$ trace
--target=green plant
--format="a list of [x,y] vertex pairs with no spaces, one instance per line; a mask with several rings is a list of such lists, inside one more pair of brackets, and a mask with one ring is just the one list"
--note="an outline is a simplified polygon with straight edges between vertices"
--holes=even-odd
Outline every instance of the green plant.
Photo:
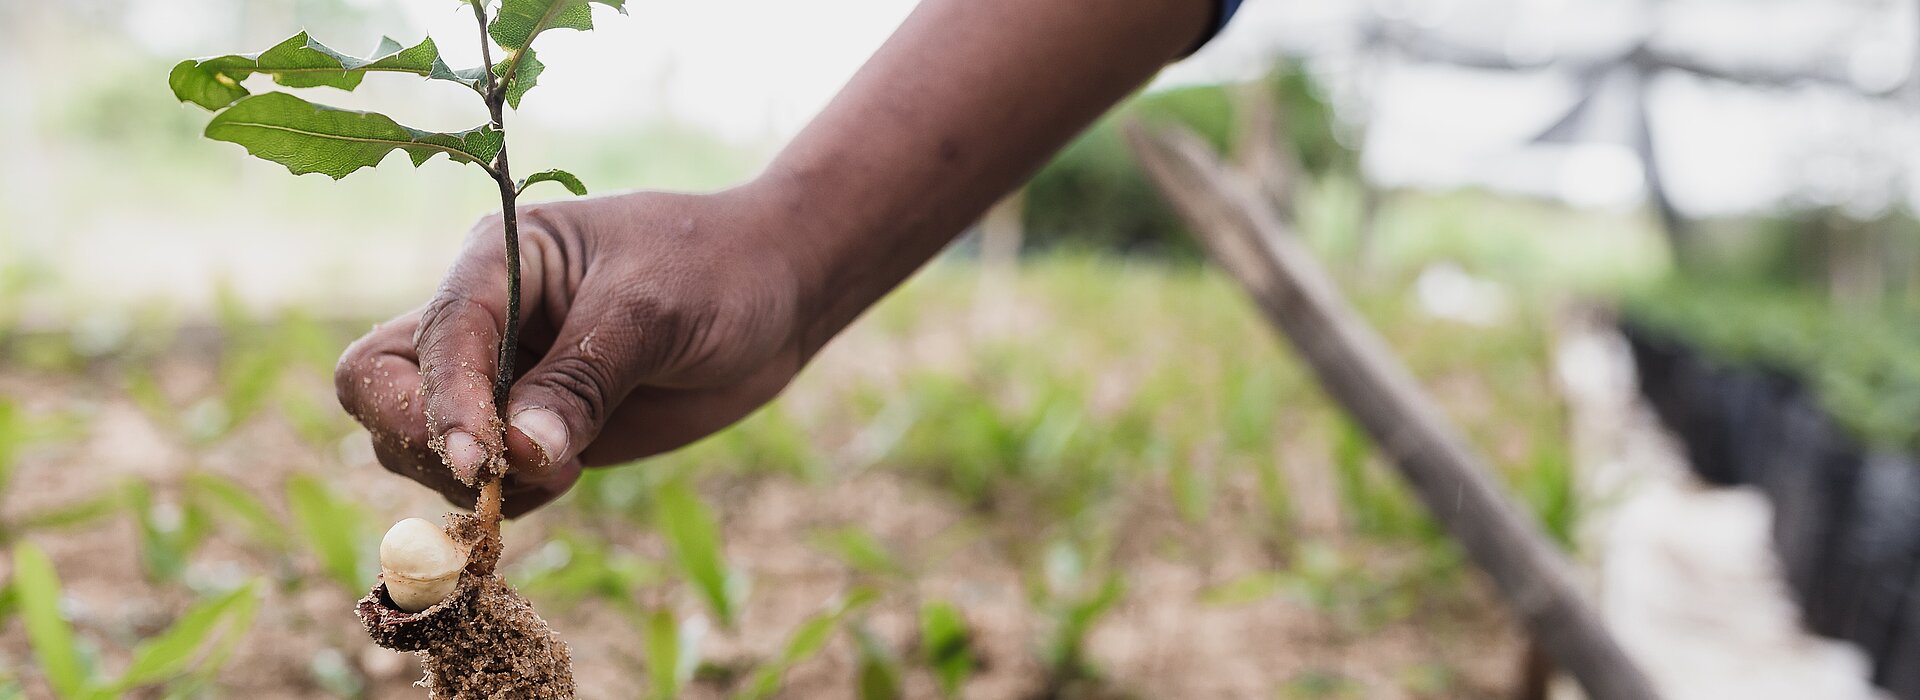
[[644,636],[648,673],[653,685],[652,700],[672,700],[679,697],[681,690],[692,678],[701,660],[701,643],[708,629],[703,618],[696,617],[680,620],[670,608],[662,607],[651,612],[645,617]]
[[[114,513],[121,505],[120,493],[112,489],[107,489],[99,495],[74,502],[39,508],[31,511],[0,516],[0,544],[14,541],[34,531],[83,525]],[[78,432],[68,420],[37,419],[27,415],[26,411],[7,398],[0,396],[0,494],[4,494],[12,485],[13,470],[19,453],[29,445],[68,437]]]
[[[593,26],[592,3],[624,11],[620,0],[466,0],[477,24],[483,65],[461,70],[447,65],[431,37],[409,47],[384,38],[372,57],[349,56],[323,45],[303,31],[265,51],[182,61],[168,74],[175,97],[215,112],[204,133],[208,138],[238,144],[255,156],[283,165],[293,174],[320,173],[336,179],[383,161],[395,151],[404,152],[416,167],[440,155],[485,171],[498,188],[507,292],[492,387],[492,413],[504,414],[512,385],[521,318],[521,262],[516,200],[530,185],[552,181],[581,196],[586,190],[578,178],[563,170],[545,170],[516,180],[509,164],[505,114],[518,108],[545,69],[533,48],[536,38],[549,29],[590,30]],[[455,83],[473,91],[487,111],[487,122],[462,132],[431,132],[405,126],[384,114],[344,110],[315,104],[285,92],[252,93],[243,83],[250,76],[265,75],[283,87],[355,89],[371,73],[396,73]],[[532,639],[548,639],[549,644],[513,650],[472,637],[478,632],[444,635],[444,655],[428,650],[428,673],[437,694],[459,694],[461,669],[482,669],[513,661],[487,658],[489,646],[501,654],[544,655],[545,673],[515,674],[513,682],[561,694],[572,693],[571,666],[538,617],[520,607],[515,614],[501,613],[492,624],[522,625]],[[479,489],[473,519],[450,519],[449,532],[473,553],[470,571],[481,580],[467,590],[485,589],[493,599],[473,608],[475,619],[511,608],[483,605],[515,597],[494,573],[501,550],[500,533],[502,485],[507,460],[497,455],[470,478]],[[298,520],[322,555],[330,574],[344,583],[367,580],[370,567],[349,538],[356,533],[323,532],[322,523],[356,523],[319,489],[297,482],[290,493]],[[414,623],[479,629],[445,614],[435,621],[382,614],[385,597],[378,587],[359,612],[370,633],[390,646],[401,644],[394,625]],[[263,392],[246,391],[229,398],[228,407],[250,411]],[[243,363],[242,386],[265,386],[264,371]],[[499,415],[496,432],[486,444],[504,445],[507,416]],[[732,609],[720,599],[715,607],[729,624]],[[695,571],[704,589],[714,571]],[[493,61],[497,43],[502,59]]]
[[185,572],[190,557],[202,545],[211,529],[203,512],[191,502],[179,503],[158,499],[147,484],[135,482],[125,487],[125,499],[135,518],[139,535],[141,565],[150,581],[177,582]]
[[379,572],[379,566],[371,546],[372,534],[368,526],[374,519],[365,509],[343,497],[321,480],[307,475],[296,475],[287,482],[286,492],[297,530],[319,559],[324,575],[347,591],[358,591]]
[[1051,673],[1050,683],[1059,690],[1079,680],[1097,678],[1100,674],[1086,654],[1086,643],[1094,628],[1125,595],[1125,581],[1118,573],[1091,565],[1088,547],[1061,540],[1048,548],[1042,563],[1043,571],[1033,585],[1038,604],[1053,621],[1044,649],[1044,656]]
[[777,694],[787,671],[817,654],[850,617],[860,613],[877,598],[877,594],[866,588],[856,588],[852,592],[829,604],[827,608],[807,618],[791,633],[779,657],[760,666],[749,679],[744,689],[733,696],[735,700],[760,700]]
[[724,626],[732,627],[741,601],[745,593],[745,579],[726,563],[717,522],[685,477],[672,480],[663,485],[656,495],[656,526],[670,544],[676,566],[689,580]]
[[943,601],[932,601],[923,605],[920,612],[921,652],[922,658],[934,675],[937,684],[946,698],[957,698],[965,681],[974,671],[976,662],[973,652],[971,635],[961,611],[951,604]]
[[861,621],[855,621],[851,627],[855,639],[857,654],[857,688],[859,700],[895,700],[903,696],[903,670],[898,656]]
[[[445,62],[431,37],[409,47],[384,38],[372,57],[349,56],[328,47],[302,32],[260,53],[186,60],[173,67],[168,81],[177,98],[215,112],[204,133],[208,138],[240,144],[252,155],[281,164],[294,174],[319,173],[338,179],[360,169],[375,166],[395,151],[404,152],[416,167],[439,155],[480,168],[495,182],[499,192],[508,292],[493,389],[496,412],[504,410],[512,380],[520,320],[520,260],[516,200],[528,187],[541,182],[556,182],[579,196],[586,192],[578,178],[563,170],[546,170],[515,180],[509,165],[505,113],[518,107],[545,69],[532,47],[537,36],[550,29],[588,30],[593,26],[590,1],[623,11],[624,0],[500,0],[496,9],[489,0],[467,0],[479,28],[483,66],[456,70]],[[315,104],[285,92],[252,93],[243,83],[249,76],[266,75],[283,87],[355,89],[371,73],[407,74],[459,84],[474,92],[487,110],[488,122],[462,132],[432,132],[408,127],[383,114],[344,110]],[[501,463],[488,468],[477,508],[490,540],[498,539]],[[503,55],[498,63],[492,61],[496,42]],[[479,567],[490,572],[493,562],[482,561]]]
[[212,673],[220,669],[251,622],[257,599],[254,582],[196,603],[158,635],[142,640],[132,648],[131,662],[117,674],[109,674],[94,665],[92,656],[62,612],[60,580],[49,559],[38,547],[26,542],[14,547],[14,572],[10,588],[17,597],[29,643],[48,686],[61,700],[89,700],[115,698],[138,689],[165,688],[183,696],[210,683]]

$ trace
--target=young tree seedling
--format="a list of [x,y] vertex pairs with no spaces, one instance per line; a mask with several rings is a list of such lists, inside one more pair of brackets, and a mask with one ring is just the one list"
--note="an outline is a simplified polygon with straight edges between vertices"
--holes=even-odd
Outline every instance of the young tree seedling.
[[[544,70],[531,45],[548,29],[591,30],[591,2],[624,12],[623,0],[465,0],[478,25],[483,66],[457,70],[445,63],[431,37],[409,48],[385,37],[371,58],[342,54],[300,33],[260,53],[186,60],[170,71],[169,84],[178,98],[216,113],[204,132],[208,138],[240,144],[252,155],[286,166],[293,174],[320,173],[338,179],[360,169],[375,166],[396,150],[405,152],[416,167],[438,155],[478,167],[495,181],[500,197],[509,295],[492,387],[495,414],[504,412],[512,380],[520,320],[520,262],[515,200],[531,185],[553,181],[579,196],[586,192],[578,178],[562,170],[547,170],[516,180],[509,168],[505,112],[517,108]],[[571,697],[573,686],[568,650],[522,598],[494,573],[501,548],[499,527],[505,459],[499,457],[473,477],[480,492],[473,515],[449,514],[444,531],[417,519],[396,524],[382,544],[382,580],[357,608],[373,639],[392,649],[422,652],[432,697]],[[258,73],[285,87],[355,89],[369,73],[401,73],[460,84],[477,94],[488,112],[487,123],[455,134],[410,128],[385,115],[326,107],[283,92],[252,93],[242,82]]]

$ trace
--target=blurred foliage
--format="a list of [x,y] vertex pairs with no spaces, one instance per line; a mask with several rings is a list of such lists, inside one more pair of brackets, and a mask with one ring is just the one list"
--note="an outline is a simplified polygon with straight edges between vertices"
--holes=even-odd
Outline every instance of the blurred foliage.
[[1804,380],[1834,418],[1857,437],[1873,446],[1905,451],[1920,450],[1920,305],[1895,299],[1859,304],[1835,304],[1829,297],[1808,290],[1751,280],[1680,278],[1635,294],[1624,303],[1625,315],[1662,333],[1688,341],[1725,362],[1755,364]]
[[[974,597],[922,588],[954,570],[959,552],[1005,572],[1015,604],[1032,617],[1029,664],[1061,693],[1105,689],[1125,672],[1102,666],[1094,640],[1143,595],[1128,577],[1143,555],[1208,567],[1220,532],[1258,543],[1257,562],[1205,591],[1206,605],[1286,604],[1325,618],[1344,640],[1420,617],[1463,590],[1462,562],[1396,477],[1265,328],[1229,281],[1200,266],[1167,266],[1134,258],[1058,254],[1032,257],[1009,282],[1021,321],[1008,333],[977,333],[951,321],[975,312],[981,277],[965,260],[936,264],[872,314],[847,341],[873,361],[824,362],[802,374],[786,397],[693,446],[630,468],[593,469],[540,519],[544,541],[512,562],[506,572],[549,614],[600,619],[625,634],[616,656],[635,696],[694,695],[696,685],[747,698],[778,696],[795,669],[822,655],[839,655],[851,686],[866,697],[894,697],[918,687],[964,698],[974,677],[990,672]],[[182,466],[131,488],[115,484],[100,518],[120,517],[156,596],[211,595],[235,561],[275,582],[268,595],[311,597],[343,605],[371,584],[376,527],[394,503],[387,474],[324,478],[304,464],[339,470],[355,430],[330,404],[330,363],[355,325],[246,310],[229,296],[215,307],[214,322],[104,333],[40,329],[30,344],[0,343],[0,359],[26,352],[59,360],[54,372],[126,405],[125,414],[148,422]],[[1409,286],[1419,265],[1450,259],[1519,290],[1537,282],[1527,264],[1466,257],[1525,227],[1498,225],[1463,231],[1437,247],[1389,246],[1386,273],[1355,300],[1461,421],[1521,496],[1562,533],[1574,519],[1563,419],[1549,381],[1544,309],[1519,302],[1497,326],[1478,327],[1431,316],[1410,300]],[[727,540],[754,508],[732,497],[750,483],[783,483],[824,495],[880,473],[955,520],[934,534],[908,536],[825,511],[788,535],[788,547],[845,574],[832,599],[774,630],[747,605],[747,582],[760,571]],[[92,428],[88,415],[17,405],[0,411],[0,454],[25,455],[32,470]],[[358,629],[302,618],[322,641],[301,667],[312,686],[351,696],[378,687],[355,659]],[[264,478],[238,478],[218,456],[249,450],[276,426],[287,436]],[[756,656],[715,658],[710,636],[750,633],[776,640]],[[1295,520],[1315,498],[1333,501],[1339,545]],[[1529,210],[1473,206],[1449,199],[1406,203],[1459,216]],[[1339,475],[1321,486],[1292,481],[1304,469]],[[76,424],[64,437],[37,426]],[[82,648],[99,633],[76,627]]]
[[141,640],[131,649],[128,665],[118,673],[109,673],[99,667],[97,656],[75,633],[62,601],[61,582],[49,557],[34,544],[24,543],[14,546],[11,590],[17,598],[28,641],[46,683],[60,700],[105,700],[124,696],[142,689],[166,689],[172,697],[186,697],[205,689],[251,624],[258,597],[255,585],[250,581],[191,606],[158,634]]
[[1034,177],[1025,191],[1023,219],[1029,244],[1040,249],[1057,247],[1160,254],[1177,259],[1196,259],[1200,252],[1184,224],[1148,181],[1125,143],[1121,128],[1133,121],[1183,124],[1225,153],[1243,138],[1237,101],[1253,96],[1271,100],[1282,132],[1276,140],[1291,150],[1310,178],[1354,178],[1357,173],[1357,156],[1342,142],[1337,121],[1324,95],[1300,63],[1283,63],[1252,88],[1214,85],[1177,88],[1140,95],[1107,115],[1068,146]]

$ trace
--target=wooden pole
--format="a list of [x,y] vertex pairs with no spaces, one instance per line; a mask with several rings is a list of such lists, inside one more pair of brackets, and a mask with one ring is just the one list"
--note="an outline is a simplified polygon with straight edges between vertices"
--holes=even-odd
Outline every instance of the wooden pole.
[[1531,638],[1576,678],[1593,700],[1649,700],[1660,697],[1584,601],[1574,583],[1570,567],[1531,514],[1513,504],[1491,478],[1489,470],[1399,361],[1338,293],[1327,274],[1254,185],[1228,171],[1206,145],[1183,128],[1149,129],[1132,123],[1126,137],[1150,177],[1195,230],[1211,257],[1245,288],[1269,320],[1302,356],[1327,392],[1349,412],[1390,459],[1428,509],[1495,584],[1505,604],[1517,614]]

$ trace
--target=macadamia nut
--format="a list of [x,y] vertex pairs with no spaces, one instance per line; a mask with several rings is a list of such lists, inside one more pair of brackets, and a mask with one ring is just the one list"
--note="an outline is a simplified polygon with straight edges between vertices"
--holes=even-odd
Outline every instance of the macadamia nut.
[[468,562],[468,552],[449,537],[443,529],[421,518],[410,518],[396,523],[386,534],[380,546],[381,577],[394,604],[408,612],[418,612],[439,603],[456,589],[461,572]]

